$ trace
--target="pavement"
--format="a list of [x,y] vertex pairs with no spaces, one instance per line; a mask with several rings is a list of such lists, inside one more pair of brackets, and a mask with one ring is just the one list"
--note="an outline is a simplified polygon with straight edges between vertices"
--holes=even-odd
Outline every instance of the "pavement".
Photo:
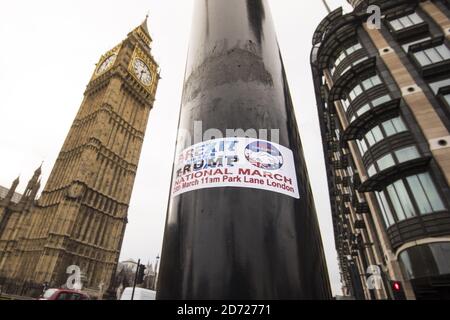
[[34,298],[21,296],[5,294],[0,294],[0,300],[35,300]]

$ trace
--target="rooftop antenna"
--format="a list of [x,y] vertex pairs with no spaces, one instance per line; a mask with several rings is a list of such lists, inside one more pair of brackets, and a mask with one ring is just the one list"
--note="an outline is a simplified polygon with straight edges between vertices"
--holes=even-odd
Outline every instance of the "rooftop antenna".
[[323,3],[328,13],[332,12],[331,11],[331,10],[327,2],[325,1],[327,0],[322,0]]

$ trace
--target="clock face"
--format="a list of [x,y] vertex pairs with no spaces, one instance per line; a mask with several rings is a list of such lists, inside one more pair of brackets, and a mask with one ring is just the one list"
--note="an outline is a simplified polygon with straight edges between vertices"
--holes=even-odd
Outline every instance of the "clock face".
[[140,81],[140,82],[146,86],[150,86],[152,78],[151,73],[147,65],[140,59],[135,59],[133,63],[133,69],[136,76]]
[[96,74],[100,74],[104,72],[110,68],[114,63],[116,59],[117,55],[118,54],[115,54],[111,55],[104,60],[98,68]]

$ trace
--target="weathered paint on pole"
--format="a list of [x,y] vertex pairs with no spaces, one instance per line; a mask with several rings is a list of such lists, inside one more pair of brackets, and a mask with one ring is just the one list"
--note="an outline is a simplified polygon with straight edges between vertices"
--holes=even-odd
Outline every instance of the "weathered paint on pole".
[[[230,172],[246,161],[246,166],[255,166],[255,174],[265,175],[259,181],[282,180],[271,189],[263,190],[261,186],[250,187],[236,180],[226,186],[218,180],[209,186],[201,184],[177,185],[184,174],[194,176],[190,164],[179,169],[176,164],[197,152],[204,152],[205,144],[189,149],[195,142],[182,137],[178,141],[176,150],[190,150],[176,154],[158,282],[157,299],[329,299],[331,295],[326,265],[318,223],[293,107],[275,32],[268,5],[264,0],[196,0],[186,70],[179,125],[179,132],[188,132],[193,138],[195,122],[200,121],[204,131],[213,128],[225,134],[227,129],[256,129],[279,130],[279,144],[257,141],[246,145],[244,158],[227,158],[228,163],[221,163],[220,170],[229,165]],[[238,152],[241,139],[236,139],[233,144],[225,144],[231,141],[220,140],[216,152],[221,148]],[[261,158],[251,158],[260,151],[264,151],[270,163]],[[281,184],[283,177],[286,184],[294,184],[292,194]],[[244,175],[254,171],[240,168],[239,172]],[[275,174],[287,169],[286,176]],[[292,168],[287,167],[291,156]],[[228,172],[220,172],[223,178]]]

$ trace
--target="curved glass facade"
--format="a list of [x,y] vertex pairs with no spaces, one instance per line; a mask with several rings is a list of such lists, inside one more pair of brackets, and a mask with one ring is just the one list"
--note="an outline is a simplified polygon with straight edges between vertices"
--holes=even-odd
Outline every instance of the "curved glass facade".
[[360,151],[363,156],[368,150],[371,147],[387,138],[396,134],[404,132],[408,130],[404,122],[401,117],[397,117],[392,119],[385,121],[380,125],[378,125],[369,130],[361,140],[357,140],[357,144]]
[[445,275],[450,275],[450,242],[437,242],[413,247],[402,251],[399,255],[399,260],[406,276],[408,280],[433,277]]
[[353,111],[353,114],[350,119],[350,123],[351,123],[364,114],[370,110],[378,107],[382,105],[387,102],[391,101],[391,98],[389,94],[387,94],[374,99],[368,103],[367,103]]
[[416,146],[409,146],[407,147],[403,147],[394,151],[393,153],[389,153],[384,155],[375,161],[373,164],[369,166],[367,170],[369,177],[373,176],[378,173],[394,166],[420,157],[420,154]]
[[[450,194],[448,161],[450,154],[450,50],[447,21],[450,17],[448,0],[375,0],[371,1],[347,0],[356,8],[352,13],[343,14],[342,10],[335,10],[323,20],[314,39],[319,39],[320,32],[328,32],[321,43],[313,40],[318,47],[316,60],[311,60],[320,122],[324,140],[324,149],[336,243],[344,284],[348,293],[357,297],[363,295],[369,299],[396,299],[388,289],[383,296],[361,287],[357,283],[363,283],[368,261],[374,261],[388,271],[387,280],[413,279],[422,274],[438,276],[439,289],[427,280],[411,280],[411,285],[404,285],[407,299],[442,296],[450,298],[450,275],[447,271],[449,258],[448,247],[433,245],[422,250],[420,260],[412,248],[401,254],[406,268],[413,276],[404,277],[396,260],[388,261],[381,258],[390,252],[399,255],[398,250],[429,238],[450,238]],[[382,14],[380,27],[372,28],[364,22],[369,4],[380,6]],[[435,268],[433,272],[422,272],[421,268]],[[361,279],[354,275],[350,266],[360,275]],[[432,266],[427,267],[428,258]],[[362,245],[354,239],[361,239]],[[350,176],[349,167],[354,172]]]
[[362,47],[360,43],[357,43],[341,51],[330,67],[330,71],[333,76],[335,72],[337,67],[349,56],[355,52],[361,49],[362,49]]
[[375,193],[382,211],[385,224],[389,227],[398,222],[421,215],[431,214],[437,212],[445,211],[446,207],[429,173],[424,173],[413,175],[400,179],[389,185],[382,191]]
[[356,100],[357,96],[358,97],[365,92],[378,85],[382,84],[381,78],[377,75],[371,77],[369,77],[364,80],[360,83],[356,85],[350,90],[348,91],[347,95],[347,99],[350,103]]

